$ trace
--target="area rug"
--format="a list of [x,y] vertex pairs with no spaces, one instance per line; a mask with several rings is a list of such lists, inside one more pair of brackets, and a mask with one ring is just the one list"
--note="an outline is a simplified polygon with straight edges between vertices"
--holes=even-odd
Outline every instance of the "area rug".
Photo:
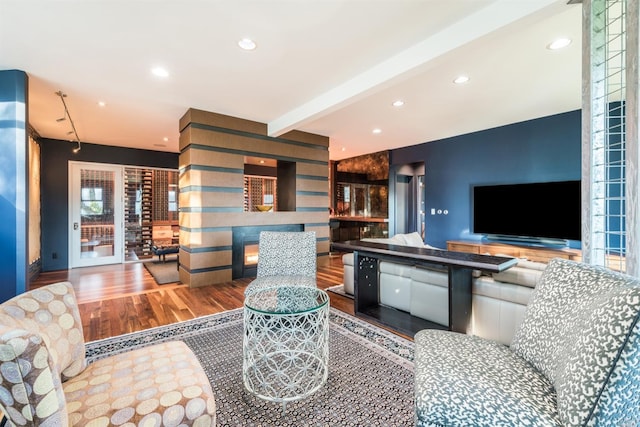
[[330,309],[329,372],[327,383],[311,396],[303,400],[287,404],[284,414],[281,405],[256,398],[244,390],[242,379],[242,341],[243,331],[242,308],[193,320],[87,343],[87,356],[90,361],[162,341],[177,339],[184,341],[193,349],[203,366],[211,382],[216,399],[217,426],[413,426],[413,365],[414,343],[332,308]]
[[346,293],[344,290],[344,286],[345,285],[341,284],[339,285],[334,286],[327,288],[326,287],[326,291],[329,291],[343,296],[354,300],[354,296]]
[[148,261],[143,263],[145,267],[154,278],[157,284],[165,284],[179,282],[179,273],[177,269],[177,260],[165,261],[167,262],[155,261]]

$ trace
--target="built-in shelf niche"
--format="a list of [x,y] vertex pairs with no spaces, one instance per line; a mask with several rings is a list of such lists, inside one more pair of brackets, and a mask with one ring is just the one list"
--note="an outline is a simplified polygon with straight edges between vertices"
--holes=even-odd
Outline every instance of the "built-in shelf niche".
[[259,158],[245,157],[244,172],[244,212],[260,212],[259,206],[274,206],[269,212],[282,211],[296,211],[296,163],[292,162],[265,158]]

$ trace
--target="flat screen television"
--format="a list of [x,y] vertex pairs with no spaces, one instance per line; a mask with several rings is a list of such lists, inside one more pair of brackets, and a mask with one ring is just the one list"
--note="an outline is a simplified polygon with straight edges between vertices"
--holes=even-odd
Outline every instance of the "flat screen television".
[[544,182],[498,185],[477,185],[473,187],[472,214],[473,233],[487,235],[488,238],[511,240],[527,240],[554,243],[565,240],[581,240],[581,182],[577,180],[569,181]]

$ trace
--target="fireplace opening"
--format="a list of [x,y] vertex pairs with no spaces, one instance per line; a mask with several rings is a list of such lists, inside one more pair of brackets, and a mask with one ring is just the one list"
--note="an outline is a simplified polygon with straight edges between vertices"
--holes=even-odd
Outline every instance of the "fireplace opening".
[[254,243],[245,243],[244,248],[244,268],[249,268],[257,266],[259,249],[259,245]]
[[232,279],[251,277],[256,277],[257,269],[259,246],[259,235],[261,231],[285,231],[289,232],[304,231],[304,226],[301,224],[289,224],[285,225],[246,226],[232,227]]

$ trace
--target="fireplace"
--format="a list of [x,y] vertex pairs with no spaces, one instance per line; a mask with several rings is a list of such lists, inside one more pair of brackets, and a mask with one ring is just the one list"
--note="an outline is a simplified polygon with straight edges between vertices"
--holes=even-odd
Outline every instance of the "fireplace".
[[304,231],[304,226],[301,224],[287,224],[285,225],[240,226],[232,227],[232,278],[235,279],[247,277],[255,277],[257,272],[259,233],[262,231],[280,231],[295,232]]

